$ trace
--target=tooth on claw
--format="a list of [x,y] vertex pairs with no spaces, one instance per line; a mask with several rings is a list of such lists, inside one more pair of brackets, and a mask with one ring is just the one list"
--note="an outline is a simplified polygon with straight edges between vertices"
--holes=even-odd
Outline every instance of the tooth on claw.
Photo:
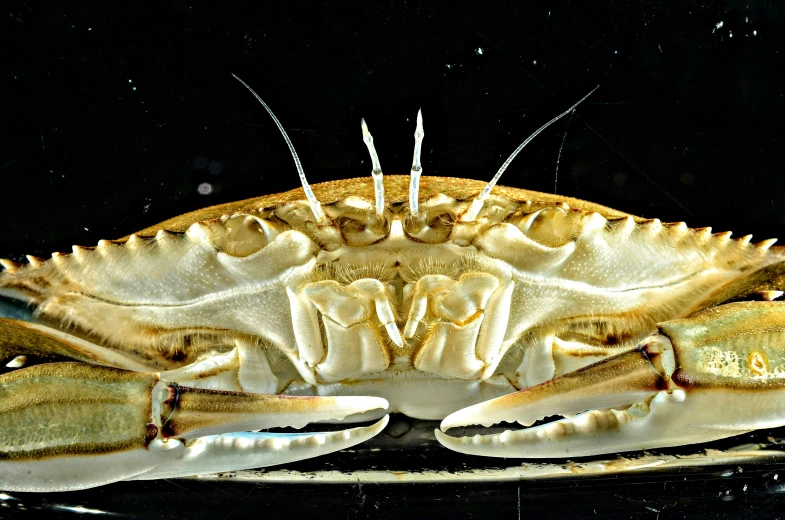
[[[202,437],[193,442],[177,460],[154,469],[134,478],[140,480],[182,477],[201,474],[234,471],[271,466],[315,457],[348,448],[361,443],[375,436],[383,430],[389,421],[389,416],[385,416],[370,426],[330,432],[283,434],[248,432]],[[242,447],[233,441],[237,439],[244,439]]]
[[20,368],[24,366],[27,362],[27,355],[18,355],[8,362],[5,366],[9,368]]
[[761,292],[761,296],[764,300],[769,301],[773,301],[777,299],[782,296],[785,292],[778,290],[765,290]]

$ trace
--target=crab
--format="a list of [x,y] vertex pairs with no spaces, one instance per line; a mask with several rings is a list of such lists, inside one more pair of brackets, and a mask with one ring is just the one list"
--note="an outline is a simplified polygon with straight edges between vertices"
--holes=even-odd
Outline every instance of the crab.
[[[443,421],[434,434],[442,445],[457,452],[492,457],[547,458],[574,457],[700,443],[785,423],[785,305],[777,301],[785,286],[785,248],[700,228],[638,217],[590,202],[496,185],[502,173],[528,142],[555,121],[573,111],[583,99],[541,127],[515,150],[490,182],[421,176],[422,113],[418,113],[411,175],[384,177],[368,126],[362,121],[362,134],[373,164],[372,177],[309,185],[290,139],[272,111],[249,86],[237,78],[266,109],[287,141],[301,179],[302,189],[211,207],[176,217],[128,236],[43,259],[30,257],[27,266],[1,259],[0,295],[35,307],[28,319],[0,318],[0,356],[11,370],[0,376],[0,490],[58,491],[88,488],[122,480],[170,478],[276,465],[349,448],[383,431],[390,412]],[[450,428],[518,422],[522,428],[461,438],[449,434]],[[341,430],[288,433],[261,431],[279,427],[301,428],[316,421],[362,424]]]

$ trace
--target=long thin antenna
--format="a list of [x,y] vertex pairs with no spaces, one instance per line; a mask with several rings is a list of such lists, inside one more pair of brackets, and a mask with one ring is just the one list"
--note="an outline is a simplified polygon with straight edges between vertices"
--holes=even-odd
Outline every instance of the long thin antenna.
[[384,192],[383,175],[377,153],[373,142],[373,138],[364,119],[361,119],[361,124],[363,139],[367,147],[371,157],[372,163],[372,174],[374,182],[375,202],[375,206],[377,217],[381,217],[384,210]]
[[261,104],[269,114],[277,126],[284,138],[289,148],[294,160],[301,182],[305,194],[312,211],[317,221],[321,223],[326,223],[328,219],[322,210],[319,202],[315,196],[305,176],[301,162],[295,150],[291,140],[278,119],[269,107],[251,87],[236,75],[231,75],[240,82]]
[[571,122],[574,115],[575,110],[570,111],[570,117],[567,122],[557,158],[555,173],[554,184],[554,194],[558,194],[558,171],[563,149],[565,144],[566,140],[567,133]]
[[550,120],[537,130],[520,145],[517,148],[503,164],[489,183],[484,188],[480,194],[473,200],[471,205],[467,212],[460,216],[460,220],[465,221],[471,221],[475,219],[482,208],[485,201],[503,173],[512,161],[524,147],[543,131],[552,124],[573,111],[581,103],[600,87],[599,85],[591,91],[568,109],[559,115]]
[[410,177],[410,191],[409,195],[410,209],[410,213],[412,217],[417,217],[419,212],[418,202],[419,196],[419,184],[422,171],[421,162],[420,164],[422,141],[424,136],[422,112],[420,108],[417,117],[417,126],[414,134],[415,142],[412,167]]

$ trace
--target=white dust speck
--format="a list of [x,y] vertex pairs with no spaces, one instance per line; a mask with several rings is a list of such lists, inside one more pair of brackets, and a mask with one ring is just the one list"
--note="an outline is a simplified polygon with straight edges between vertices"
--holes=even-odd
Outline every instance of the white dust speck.
[[533,65],[537,65],[537,60],[533,60]]
[[447,69],[451,69],[452,67],[452,65],[451,64],[447,64],[445,65]]
[[128,83],[132,83],[132,79],[130,79],[129,78]]
[[213,189],[212,185],[209,183],[205,182],[200,184],[199,185],[197,189],[198,193],[202,195],[208,195],[212,193]]
[[484,49],[480,47],[479,47],[475,49],[475,53],[478,55],[483,55],[484,53]]
[[753,36],[757,36],[757,30],[753,30]]
[[89,229],[85,227],[84,229],[85,231],[89,231]]
[[714,30],[713,28],[712,33],[714,33],[718,30],[722,28],[724,26],[724,22],[722,21],[721,21],[716,24]]
[[730,39],[731,38],[733,37],[733,33],[731,31],[729,34]]

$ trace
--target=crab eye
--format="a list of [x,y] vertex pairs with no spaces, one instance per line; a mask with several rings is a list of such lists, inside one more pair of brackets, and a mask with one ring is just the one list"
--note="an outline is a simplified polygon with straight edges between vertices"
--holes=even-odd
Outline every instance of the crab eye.
[[407,220],[404,229],[408,237],[419,242],[435,244],[447,242],[452,232],[456,218],[455,214],[451,212],[433,212],[426,213],[424,221],[417,222],[413,220]]
[[334,228],[340,233],[345,244],[352,247],[360,247],[372,245],[385,239],[390,234],[390,222],[385,213],[377,217],[374,205],[367,200],[352,195],[344,199],[322,207],[334,224]]
[[374,215],[370,215],[366,218],[361,220],[357,218],[347,216],[343,216],[336,219],[336,223],[346,244],[353,247],[361,247],[371,245],[384,239],[390,233],[389,221],[385,219],[377,219]]
[[414,241],[433,244],[447,242],[451,235],[459,212],[456,200],[442,194],[438,194],[429,198],[421,204],[419,216],[408,216],[404,222],[404,231],[408,237]]
[[264,220],[250,215],[238,214],[228,218],[220,225],[212,226],[212,240],[215,247],[223,253],[236,257],[247,257],[265,247],[278,233],[274,226]]
[[547,247],[559,247],[569,242],[573,239],[575,231],[573,228],[575,223],[568,210],[561,207],[545,207],[528,213],[517,212],[508,220],[517,227],[529,238]]

